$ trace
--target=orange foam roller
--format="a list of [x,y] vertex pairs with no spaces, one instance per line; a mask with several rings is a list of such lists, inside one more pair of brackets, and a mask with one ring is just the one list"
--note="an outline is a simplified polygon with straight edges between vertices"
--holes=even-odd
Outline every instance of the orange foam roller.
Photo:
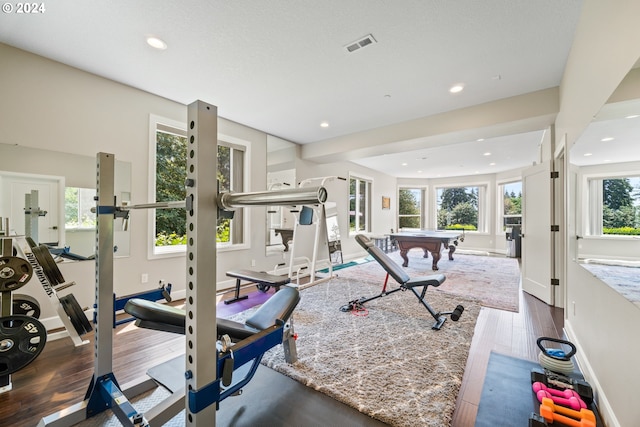
[[594,414],[591,410],[585,409],[578,411],[555,404],[550,398],[543,398],[540,408],[540,414],[547,422],[551,423],[558,422],[571,427],[596,427],[596,419]]

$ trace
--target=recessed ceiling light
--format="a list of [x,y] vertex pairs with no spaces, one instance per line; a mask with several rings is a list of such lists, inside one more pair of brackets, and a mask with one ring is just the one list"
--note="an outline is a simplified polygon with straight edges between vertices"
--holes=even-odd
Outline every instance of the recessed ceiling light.
[[417,173],[423,173],[423,171],[422,170],[418,170]]
[[461,92],[464,88],[464,84],[456,84],[449,89],[450,93],[457,93]]
[[492,162],[488,165],[493,166],[497,165],[496,164],[495,162]]
[[484,141],[484,138],[480,138],[475,141],[480,142]]
[[320,126],[324,128],[325,128],[329,127],[329,123],[325,121],[320,124]]
[[146,42],[152,47],[156,49],[163,50],[167,49],[167,44],[162,40],[156,37],[147,37]]
[[594,155],[591,153],[585,153],[584,156],[587,157]]
[[625,118],[630,119],[640,117],[640,115],[636,114],[632,115],[630,115],[625,117]]
[[407,166],[407,163],[403,163],[400,165],[404,166]]
[[600,140],[603,142],[606,142],[614,140],[614,138],[612,137],[606,137]]
[[482,155],[486,156],[490,156],[492,154],[490,152],[486,152]]

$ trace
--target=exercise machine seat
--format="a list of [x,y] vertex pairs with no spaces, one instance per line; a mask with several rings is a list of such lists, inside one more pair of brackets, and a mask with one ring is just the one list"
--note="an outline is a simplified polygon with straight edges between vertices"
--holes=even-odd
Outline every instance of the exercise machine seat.
[[[362,234],[355,235],[356,242],[366,250],[383,268],[387,273],[387,278],[384,283],[383,288],[381,293],[369,298],[363,298],[351,301],[339,309],[344,312],[362,309],[363,304],[372,300],[383,297],[401,290],[410,290],[436,321],[432,328],[435,329],[440,329],[445,321],[448,314],[452,320],[457,321],[464,310],[463,306],[459,305],[452,311],[444,312],[440,312],[433,309],[426,300],[426,293],[429,286],[439,287],[446,279],[445,274],[437,274],[412,278],[407,273],[400,265],[396,263],[383,251],[378,247],[366,236]],[[387,290],[387,282],[390,275],[401,287],[391,290]],[[421,288],[419,291],[415,288]]]
[[[217,336],[228,335],[234,342],[239,341],[277,324],[287,322],[300,300],[299,292],[296,288],[285,287],[270,298],[251,316],[243,323],[221,318],[217,318]],[[185,310],[168,305],[141,299],[131,299],[125,304],[124,311],[135,317],[137,326],[152,329],[185,334],[186,314]]]
[[358,243],[381,265],[390,276],[400,284],[406,288],[410,288],[418,286],[432,286],[436,287],[443,283],[446,279],[445,274],[439,274],[417,277],[412,279],[401,266],[393,261],[386,253],[376,246],[373,243],[369,238],[359,233],[355,238]]

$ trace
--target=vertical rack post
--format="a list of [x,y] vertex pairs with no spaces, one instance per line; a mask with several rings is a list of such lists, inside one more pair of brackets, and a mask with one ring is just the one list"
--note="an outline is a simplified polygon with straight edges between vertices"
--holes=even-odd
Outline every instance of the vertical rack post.
[[210,405],[197,412],[192,412],[189,400],[189,391],[199,390],[217,379],[216,320],[216,242],[215,233],[218,215],[217,198],[217,107],[198,100],[188,106],[187,179],[186,185],[187,227],[186,292],[186,398],[186,426],[215,426],[216,405]]
[[[113,224],[114,219],[113,212],[107,209],[98,209],[97,216],[96,251],[95,264],[95,303],[97,311],[95,329],[95,376],[100,377],[112,372],[112,354],[113,332],[112,327],[113,305]],[[113,154],[97,153],[97,207],[113,206],[114,201],[114,174],[115,160]]]

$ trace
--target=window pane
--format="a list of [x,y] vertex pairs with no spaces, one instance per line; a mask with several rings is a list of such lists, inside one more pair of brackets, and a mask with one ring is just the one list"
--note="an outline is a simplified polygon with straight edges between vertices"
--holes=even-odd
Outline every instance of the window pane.
[[502,185],[503,193],[503,228],[509,225],[514,225],[521,224],[521,220],[522,210],[521,206],[522,200],[522,182],[520,181],[506,184]]
[[[227,192],[231,191],[231,148],[218,144],[218,168],[217,175],[219,192]],[[222,243],[229,243],[231,240],[231,220],[229,219],[218,218],[216,237],[216,241]]]
[[455,229],[478,230],[478,201],[479,187],[455,187],[453,188],[437,188],[438,201],[437,224],[437,229]]
[[609,179],[604,179],[602,182],[603,189],[602,212],[602,234],[625,235],[640,235],[640,177],[625,177],[627,178]]
[[418,189],[399,189],[399,214],[398,223],[400,228],[414,228],[421,229],[422,195],[422,190]]
[[356,230],[356,188],[357,180],[352,178],[350,180],[349,207],[349,230],[353,232]]
[[360,181],[358,197],[359,201],[358,210],[358,220],[359,218],[358,225],[359,225],[358,230],[361,231],[366,231],[366,226],[367,220],[366,215],[367,211],[366,206],[367,198],[366,200],[367,190],[367,183],[364,181]]
[[65,187],[65,228],[95,228],[96,224],[96,214],[90,211],[95,205],[95,201],[96,189]]
[[357,178],[350,178],[349,211],[349,228],[350,232],[365,231],[370,231],[369,221],[371,197],[371,182]]
[[[186,137],[166,132],[158,131],[156,135],[156,202],[185,200],[186,194],[184,183],[186,176],[186,165],[187,141]],[[182,209],[155,209],[156,223],[156,237],[155,246],[186,245],[186,211]]]

